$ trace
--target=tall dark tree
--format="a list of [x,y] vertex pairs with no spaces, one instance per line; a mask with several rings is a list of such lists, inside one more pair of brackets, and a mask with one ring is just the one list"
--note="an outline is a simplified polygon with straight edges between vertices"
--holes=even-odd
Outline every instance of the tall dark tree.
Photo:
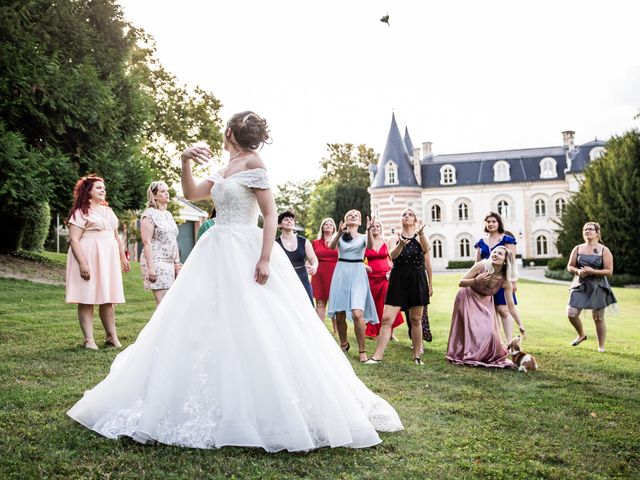
[[304,228],[307,236],[313,234],[314,226],[309,222],[310,204],[311,196],[314,189],[314,181],[290,181],[278,186],[275,197],[275,201],[279,213],[288,210],[295,213],[297,223]]
[[328,156],[323,158],[320,163],[323,173],[312,196],[310,218],[311,222],[318,226],[324,217],[333,217],[338,224],[347,211],[353,208],[361,211],[363,218],[370,215],[370,196],[368,192],[369,182],[369,166],[378,162],[378,156],[374,150],[363,145],[346,144],[327,144]]
[[571,200],[561,222],[562,229],[559,234],[558,249],[564,256],[568,257],[573,246],[582,242],[582,226],[587,221],[596,221],[601,225],[603,241],[610,248],[614,255],[616,273],[640,274],[640,245],[637,240],[637,223],[640,216],[640,132],[636,129],[619,136],[613,137],[606,145],[606,154],[589,165],[579,191]]

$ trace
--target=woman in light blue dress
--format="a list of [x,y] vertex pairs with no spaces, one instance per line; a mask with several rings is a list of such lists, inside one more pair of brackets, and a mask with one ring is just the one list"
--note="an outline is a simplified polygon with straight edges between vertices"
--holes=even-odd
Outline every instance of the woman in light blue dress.
[[[350,210],[345,216],[329,245],[331,249],[338,248],[338,262],[332,278],[328,302],[329,306],[329,316],[336,318],[338,333],[342,350],[346,353],[350,347],[347,338],[347,330],[346,317],[353,321],[359,349],[359,360],[365,363],[368,359],[365,349],[365,322],[374,323],[379,323],[374,301],[371,292],[368,278],[364,263],[364,255],[366,247],[371,248],[369,237],[359,234],[357,230],[361,223],[361,213],[357,210]],[[367,218],[367,232],[372,224]]]

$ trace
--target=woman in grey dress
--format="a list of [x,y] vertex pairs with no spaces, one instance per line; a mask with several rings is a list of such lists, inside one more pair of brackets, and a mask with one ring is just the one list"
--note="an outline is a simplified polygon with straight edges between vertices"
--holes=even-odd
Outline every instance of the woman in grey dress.
[[570,291],[569,304],[567,308],[567,315],[578,335],[571,345],[575,347],[587,339],[580,317],[582,309],[590,309],[595,323],[599,352],[605,352],[606,327],[604,319],[604,312],[606,307],[617,302],[606,276],[613,274],[613,256],[609,249],[601,243],[600,230],[599,224],[595,222],[587,222],[583,227],[583,237],[585,242],[577,246],[572,250],[567,269],[571,273],[575,275]]

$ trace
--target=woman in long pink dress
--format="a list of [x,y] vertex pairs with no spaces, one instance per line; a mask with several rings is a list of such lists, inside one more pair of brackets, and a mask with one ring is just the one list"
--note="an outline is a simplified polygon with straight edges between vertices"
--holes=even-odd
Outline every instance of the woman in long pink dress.
[[[316,311],[320,319],[324,321],[326,314],[327,305],[332,277],[338,260],[338,251],[328,247],[330,241],[336,230],[336,224],[332,218],[325,218],[321,224],[317,238],[312,242],[312,246],[318,260],[318,267],[316,272],[311,278],[311,283],[313,292],[313,296],[316,302]],[[333,333],[337,336],[337,326],[335,318],[333,318]]]
[[93,333],[94,304],[99,306],[99,314],[106,333],[105,346],[121,347],[116,331],[114,304],[125,302],[122,282],[121,267],[125,271],[129,271],[129,264],[118,231],[118,220],[105,200],[106,192],[103,179],[94,175],[80,178],[74,189],[74,203],[67,220],[69,229],[70,247],[67,257],[66,278],[66,303],[78,303],[78,316],[80,325],[84,335],[84,348],[98,350]]
[[[379,318],[382,318],[383,310],[389,284],[389,273],[391,269],[391,262],[387,245],[382,235],[383,227],[379,221],[373,221],[370,231],[373,238],[373,248],[369,248],[365,250],[365,257],[368,263],[365,267],[367,271],[371,290],[377,313]],[[370,338],[376,338],[379,333],[381,324],[366,323],[365,335]],[[401,313],[398,313],[392,324],[392,330],[404,323]]]
[[513,362],[507,358],[507,350],[502,342],[496,318],[493,295],[501,288],[505,289],[508,308],[510,314],[520,327],[524,329],[513,301],[511,280],[514,266],[514,256],[503,246],[498,246],[492,251],[490,259],[478,262],[468,271],[459,283],[460,288],[454,302],[451,327],[446,358],[454,363],[477,366],[500,368],[513,368]]

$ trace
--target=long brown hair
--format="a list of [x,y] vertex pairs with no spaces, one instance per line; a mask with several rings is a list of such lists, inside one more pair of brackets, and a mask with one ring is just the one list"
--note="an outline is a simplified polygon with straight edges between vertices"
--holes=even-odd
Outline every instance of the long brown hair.
[[[86,216],[90,207],[91,190],[96,182],[105,182],[102,178],[94,174],[90,174],[79,179],[74,187],[73,196],[73,205],[65,221],[67,224],[78,209]],[[107,201],[102,201],[101,205],[108,205]]]

